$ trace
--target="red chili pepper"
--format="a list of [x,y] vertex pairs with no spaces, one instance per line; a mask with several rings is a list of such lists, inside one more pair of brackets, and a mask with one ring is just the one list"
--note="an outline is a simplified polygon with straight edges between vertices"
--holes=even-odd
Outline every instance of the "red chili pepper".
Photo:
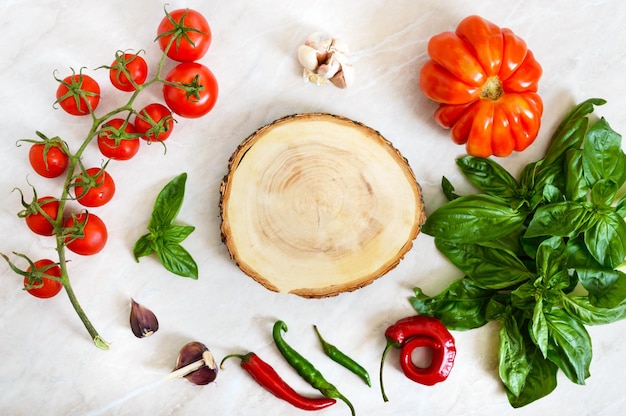
[[225,357],[220,364],[220,368],[225,360],[232,357],[236,357],[241,359],[241,367],[249,373],[257,382],[260,385],[277,397],[288,402],[294,406],[303,410],[320,410],[330,406],[336,403],[336,399],[323,397],[310,397],[302,396],[286,383],[271,366],[260,358],[254,352],[250,352],[244,355],[232,354]]
[[[380,378],[381,392],[384,400],[388,402],[383,383],[383,366],[387,355],[391,348],[400,348],[400,363],[404,374],[410,379],[423,385],[433,385],[446,379],[452,369],[456,353],[454,338],[439,319],[432,317],[417,315],[398,320],[395,324],[391,325],[385,332],[387,343],[381,359]],[[431,349],[433,353],[431,364],[426,368],[421,368],[415,365],[412,360],[412,352],[419,347],[426,347]]]

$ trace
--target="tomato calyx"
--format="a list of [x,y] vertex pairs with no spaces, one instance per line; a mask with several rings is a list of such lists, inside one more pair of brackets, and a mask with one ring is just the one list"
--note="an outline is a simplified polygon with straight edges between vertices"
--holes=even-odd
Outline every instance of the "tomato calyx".
[[48,137],[40,131],[35,131],[36,135],[40,138],[39,140],[35,139],[21,139],[17,141],[16,146],[21,146],[21,142],[24,142],[32,144],[39,144],[43,145],[43,161],[46,169],[48,169],[48,153],[52,148],[56,148],[60,150],[64,153],[69,157],[70,153],[67,143],[58,136],[55,136],[51,138]]
[[[58,97],[54,104],[56,105],[67,99],[72,98],[75,103],[77,111],[81,114],[85,114],[92,113],[96,109],[92,107],[91,101],[87,98],[92,97],[101,97],[98,92],[87,90],[83,88],[83,83],[86,76],[82,72],[84,67],[79,70],[78,75],[73,68],[70,68],[72,72],[71,76],[61,79],[56,76],[57,71],[55,69],[54,76],[55,80],[67,89],[67,92]],[[87,105],[87,113],[82,109],[83,105]]]
[[63,280],[64,279],[48,272],[60,265],[57,263],[51,262],[43,266],[38,267],[34,261],[24,254],[16,252],[13,252],[13,254],[26,260],[29,266],[26,270],[21,269],[10,260],[5,254],[1,253],[0,254],[5,260],[11,269],[17,274],[24,277],[24,290],[29,290],[42,288],[44,285],[44,279],[48,279],[63,284]]
[[[141,50],[135,53],[131,53],[119,50],[115,54],[115,59],[110,66],[104,65],[96,69],[104,68],[109,70],[112,82],[116,87],[128,92],[142,89],[147,76],[147,66],[144,59],[139,55],[145,51]],[[135,65],[141,67],[139,73],[132,71],[131,67]]]
[[166,9],[164,9],[166,17],[173,27],[171,30],[160,33],[155,39],[156,41],[164,37],[171,36],[169,43],[165,49],[165,53],[167,53],[173,44],[177,51],[183,39],[191,45],[195,47],[195,42],[189,37],[188,33],[192,32],[205,35],[206,33],[194,27],[185,26],[185,18],[189,13],[189,8],[184,12],[177,22]]
[[53,223],[57,220],[54,218],[50,217],[46,211],[42,207],[47,204],[51,203],[58,202],[58,199],[51,197],[38,198],[35,187],[31,185],[31,188],[33,192],[33,198],[30,203],[26,202],[24,195],[21,189],[15,188],[12,190],[20,192],[21,204],[25,208],[16,214],[21,218],[25,218],[31,215],[42,215],[48,222]]
[[90,172],[81,165],[81,172],[72,179],[69,186],[74,188],[75,193],[75,197],[78,201],[87,194],[91,190],[102,186],[106,167],[109,161],[108,161],[96,172]]
[[174,83],[170,82],[166,84],[182,90],[185,92],[185,96],[188,101],[193,102],[198,102],[202,99],[201,92],[207,88],[201,82],[200,74],[196,74],[190,83],[185,83],[180,82]]
[[[135,126],[142,139],[144,139],[149,143],[154,141],[163,142],[170,134],[173,127],[173,123],[176,121],[168,108],[160,104],[155,103],[149,105],[140,111],[136,113]],[[147,128],[143,128],[139,122],[147,123]]]
[[134,140],[139,138],[143,135],[134,132],[134,128],[131,122],[125,119],[119,127],[115,127],[113,124],[105,123],[102,128],[98,131],[97,136],[105,138],[114,143],[107,145],[113,148],[118,147],[125,140]]
[[[90,214],[87,210],[83,210],[77,214],[74,212],[71,213],[71,216],[65,224],[62,235],[66,246],[77,240],[85,237],[85,228],[89,218]],[[69,222],[71,225],[67,226]]]
[[484,99],[489,99],[493,101],[497,101],[504,93],[502,82],[497,76],[493,76],[488,78],[483,87],[479,96]]

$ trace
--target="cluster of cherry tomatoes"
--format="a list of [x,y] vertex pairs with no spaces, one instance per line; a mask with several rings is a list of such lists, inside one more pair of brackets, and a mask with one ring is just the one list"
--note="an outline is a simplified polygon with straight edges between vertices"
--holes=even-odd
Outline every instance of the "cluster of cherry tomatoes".
[[[100,101],[100,87],[97,81],[81,71],[57,80],[59,84],[56,94],[56,104],[69,114],[77,116],[92,115],[97,126],[94,134],[100,153],[109,160],[129,160],[138,153],[141,139],[148,142],[162,142],[171,135],[174,125],[173,113],[186,118],[202,117],[214,107],[218,94],[217,80],[209,68],[197,61],[205,55],[211,43],[212,35],[208,22],[202,14],[190,9],[180,9],[167,13],[158,26],[157,39],[160,48],[167,57],[179,63],[164,78],[159,74],[148,81],[148,65],[140,53],[117,52],[112,64],[108,66],[110,83],[117,89],[134,94],[152,83],[161,83],[165,105],[155,101],[138,111],[112,111],[106,119],[98,119],[94,115]],[[111,200],[115,192],[115,182],[106,169],[108,162],[100,167],[85,168],[80,161],[80,153],[72,154],[64,141],[57,137],[49,138],[38,132],[41,139],[30,146],[29,157],[32,168],[42,177],[53,178],[66,174],[68,187],[72,191],[60,199],[51,196],[35,197],[32,204],[23,203],[26,209],[20,214],[34,233],[45,236],[61,235],[66,248],[77,254],[88,256],[100,252],[107,242],[108,234],[104,222],[95,214],[85,210],[67,216],[63,216],[64,199],[73,199],[86,208],[100,207]],[[50,259],[31,262],[24,281],[25,289],[34,296],[46,298],[56,295],[62,288],[60,267]],[[68,175],[68,169],[77,171]]]

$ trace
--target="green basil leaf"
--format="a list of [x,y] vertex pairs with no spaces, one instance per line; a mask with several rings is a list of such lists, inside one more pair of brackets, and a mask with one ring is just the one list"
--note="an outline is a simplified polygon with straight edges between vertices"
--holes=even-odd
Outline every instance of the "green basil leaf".
[[599,212],[595,214],[596,222],[585,232],[584,239],[585,243],[589,251],[598,262],[603,266],[607,268],[615,268],[621,264],[626,256],[626,224],[623,219],[613,210],[608,212]]
[[607,100],[596,98],[592,98],[580,103],[571,110],[568,113],[560,123],[553,135],[549,146],[546,152],[546,160],[551,163],[565,153],[568,149],[581,147],[584,134],[587,129],[588,119],[584,117],[594,112],[594,106],[604,105]]
[[192,257],[181,245],[176,243],[160,242],[157,252],[157,257],[166,270],[183,277],[188,277],[194,279],[198,279],[198,268],[196,263]]
[[585,270],[576,270],[583,287],[587,290],[590,303],[596,307],[607,308],[611,308],[618,307],[626,298],[626,276],[622,271],[614,270],[587,269]]
[[541,276],[544,287],[548,289],[562,289],[567,288],[570,284],[569,275],[567,269],[568,253],[566,245],[561,237],[551,237],[542,242],[538,248],[536,260],[537,266],[537,273]]
[[459,197],[460,196],[455,193],[455,189],[451,182],[444,176],[442,179],[441,184],[442,190],[447,199],[450,201]]
[[148,225],[148,229],[153,231],[160,227],[171,224],[178,214],[181,208],[183,202],[185,191],[186,173],[182,173],[173,179],[161,190],[156,199],[150,221]]
[[507,197],[512,198],[516,196],[519,186],[514,177],[500,165],[491,159],[487,158],[481,158],[470,156],[466,156],[457,159],[456,162],[463,173],[468,180],[479,189],[488,194],[500,197]]
[[529,271],[521,260],[512,251],[484,246],[477,244],[459,244],[436,238],[435,243],[437,248],[443,254],[478,286],[487,289],[505,289],[533,278],[534,274]]
[[548,346],[549,334],[548,327],[545,315],[543,309],[543,302],[540,298],[536,303],[533,313],[533,317],[531,327],[532,335],[532,339],[543,355],[545,357],[547,357],[548,351]]
[[505,200],[489,195],[481,194],[462,196],[447,203],[430,214],[422,228],[422,232],[432,236],[455,242],[466,243],[475,243],[493,240],[507,235],[515,231],[524,221],[526,214],[509,206]]
[[588,192],[588,186],[583,174],[582,160],[583,154],[581,149],[571,149],[566,152],[565,162],[566,170],[565,195],[567,200],[579,202],[586,201]]
[[593,217],[593,213],[587,204],[569,201],[565,201],[546,205],[538,208],[529,224],[524,236],[526,238],[530,238],[542,236],[574,237],[582,232],[586,231],[589,226],[589,221]]
[[581,148],[584,141],[585,136],[589,123],[588,118],[581,118],[564,120],[560,126],[553,135],[551,141],[544,158],[545,166],[559,165],[567,151],[571,149],[577,149]]
[[626,216],[626,195],[625,195],[618,201],[616,206],[615,208],[616,212],[620,217],[625,218]]
[[550,361],[544,358],[535,346],[527,340],[526,345],[526,359],[529,366],[529,371],[522,390],[520,394],[516,396],[506,388],[507,397],[512,407],[519,408],[527,405],[550,394],[557,387],[557,379],[558,367]]
[[509,315],[504,321],[499,334],[499,375],[507,390],[516,397],[519,397],[524,387],[530,368],[527,361],[525,343],[517,322],[513,315]]
[[592,346],[590,336],[582,323],[571,317],[566,311],[556,308],[545,314],[550,336],[549,339],[548,358],[558,366],[571,381],[577,384],[584,384],[585,380],[590,374],[589,369],[592,356]]
[[169,243],[180,243],[186,239],[196,228],[193,226],[188,226],[171,224],[167,226],[160,229],[161,238]]
[[587,296],[574,296],[572,297],[563,295],[563,308],[572,316],[585,325],[601,325],[615,322],[626,318],[626,300],[618,305],[611,308],[605,308],[594,306]]
[[495,292],[491,290],[482,289],[472,283],[469,279],[463,278],[452,282],[446,289],[436,296],[427,296],[418,288],[414,289],[414,296],[409,299],[412,306],[419,314],[436,317],[442,321],[449,329],[456,330],[466,330],[480,327],[487,323],[485,317],[485,309],[491,297]]
[[612,180],[616,183],[618,188],[622,186],[626,180],[626,156],[622,150],[621,145],[621,136],[612,130],[604,118],[598,121],[588,130],[583,149],[583,169],[588,183],[592,186],[598,181],[604,179]]
[[537,299],[540,299],[537,288],[534,286],[534,282],[528,282],[521,285],[510,293],[511,305],[524,314],[524,317],[531,319],[533,316]]
[[607,179],[601,179],[596,182],[593,186],[591,192],[591,202],[597,207],[602,208],[606,208],[610,207],[614,200],[617,194],[618,188],[616,184],[613,180]]
[[155,252],[155,247],[153,241],[150,234],[146,234],[138,239],[134,245],[133,250],[133,254],[136,261],[139,262],[139,258],[142,257],[147,256]]

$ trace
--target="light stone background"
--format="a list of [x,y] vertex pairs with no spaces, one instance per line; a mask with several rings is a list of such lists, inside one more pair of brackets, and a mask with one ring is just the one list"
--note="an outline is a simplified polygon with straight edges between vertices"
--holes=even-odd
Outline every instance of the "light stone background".
[[[169,0],[169,10],[185,6],[201,10],[213,28],[213,44],[202,62],[214,71],[221,86],[217,105],[209,115],[199,120],[179,120],[164,156],[162,146],[144,146],[134,160],[109,165],[118,185],[114,201],[96,211],[109,226],[109,243],[102,253],[87,259],[71,254],[70,272],[81,304],[112,349],[106,353],[94,348],[64,294],[43,302],[21,292],[19,280],[3,262],[0,266],[0,413],[4,415],[197,415],[287,415],[306,414],[268,394],[231,360],[214,384],[202,388],[181,380],[158,383],[173,367],[179,347],[193,339],[207,344],[218,359],[232,352],[254,351],[271,363],[286,380],[304,394],[313,392],[282,360],[271,341],[271,323],[280,318],[291,327],[285,338],[308,357],[352,400],[358,415],[615,415],[624,410],[623,386],[626,322],[590,328],[595,353],[587,386],[576,386],[560,375],[557,390],[548,397],[517,411],[510,407],[497,377],[497,327],[490,325],[472,332],[455,332],[459,356],[447,382],[431,387],[416,385],[403,376],[397,364],[397,352],[390,354],[384,378],[390,402],[381,401],[377,375],[385,328],[397,319],[414,313],[407,300],[415,285],[434,295],[460,274],[438,254],[430,237],[422,234],[397,268],[367,287],[329,299],[311,300],[271,292],[238,271],[219,237],[219,186],[232,151],[255,129],[284,115],[301,112],[328,112],[352,118],[380,131],[407,158],[423,188],[428,213],[445,201],[438,186],[444,174],[462,191],[470,188],[460,177],[453,160],[464,153],[431,119],[435,105],[418,92],[418,70],[425,61],[427,39],[443,30],[453,30],[465,16],[478,13],[524,38],[545,71],[539,87],[545,106],[542,129],[536,143],[526,151],[500,161],[515,173],[526,163],[540,158],[555,126],[572,105],[590,97],[603,97],[609,102],[598,110],[618,132],[626,132],[626,34],[626,3],[618,0],[490,1],[418,0],[386,1],[189,1]],[[87,122],[53,109],[55,68],[62,75],[84,66],[103,86],[102,109],[121,104],[121,94],[108,85],[107,71],[93,69],[111,62],[116,49],[144,49],[152,69],[160,53],[153,40],[164,10],[162,1],[4,0],[0,5],[0,124],[2,128],[0,191],[0,252],[23,251],[35,257],[54,255],[51,239],[33,236],[15,214],[22,208],[14,186],[27,190],[29,180],[42,195],[57,191],[61,181],[41,178],[30,172],[26,147],[14,146],[19,138],[34,138],[34,130],[61,136],[75,148],[85,134]],[[133,262],[131,245],[144,231],[156,193],[174,176],[188,172],[187,193],[178,221],[198,227],[184,244],[200,265],[200,278],[196,282],[169,274],[152,257]],[[344,39],[352,48],[357,81],[348,90],[304,84],[295,49],[309,33],[322,30]],[[349,352],[370,370],[374,383],[371,389],[323,356],[311,326],[316,323],[329,340]],[[151,338],[135,339],[128,326],[129,300],[131,296],[157,313],[162,328]],[[320,415],[348,415],[348,408],[340,403]],[[84,156],[87,164],[101,163],[95,147]],[[141,98],[141,103],[159,99],[158,89]]]

